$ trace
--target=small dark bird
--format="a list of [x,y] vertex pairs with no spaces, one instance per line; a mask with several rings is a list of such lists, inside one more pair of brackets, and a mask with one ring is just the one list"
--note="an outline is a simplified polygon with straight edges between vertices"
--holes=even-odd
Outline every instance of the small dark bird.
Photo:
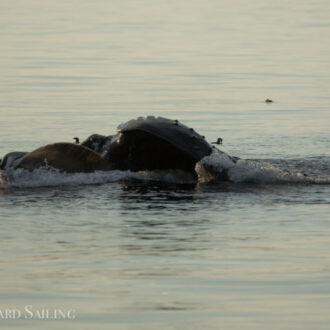
[[73,139],[74,139],[76,144],[80,144],[78,143],[80,142],[78,137],[74,137]]
[[274,101],[272,100],[267,98],[265,101],[265,103],[272,103]]
[[217,144],[218,145],[222,144],[223,140],[222,138],[218,138],[216,142],[212,142],[212,144]]

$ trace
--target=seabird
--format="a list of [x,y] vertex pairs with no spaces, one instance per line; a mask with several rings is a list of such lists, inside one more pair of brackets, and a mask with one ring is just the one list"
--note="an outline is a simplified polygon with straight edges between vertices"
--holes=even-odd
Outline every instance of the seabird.
[[218,145],[222,144],[223,140],[222,138],[218,138],[217,141],[211,143],[214,144],[218,144]]

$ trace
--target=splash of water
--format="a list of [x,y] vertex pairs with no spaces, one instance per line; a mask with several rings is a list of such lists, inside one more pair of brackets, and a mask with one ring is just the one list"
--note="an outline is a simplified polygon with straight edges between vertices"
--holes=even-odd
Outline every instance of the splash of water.
[[[216,151],[214,151],[211,155],[204,157],[201,161],[196,164],[196,171],[198,175],[199,182],[208,182],[214,180],[220,172],[221,176],[225,172],[229,181],[236,183],[276,184],[291,183],[302,183],[306,184],[310,183],[317,184],[330,184],[330,177],[312,177],[298,171],[293,172],[285,170],[282,170],[272,165],[273,164],[258,161],[238,159],[235,163],[227,154]],[[208,171],[208,169],[212,169],[212,171]]]
[[50,167],[43,167],[33,171],[29,171],[22,169],[9,169],[5,171],[0,171],[0,187],[3,188],[15,187],[22,188],[34,187],[55,186],[80,185],[99,184],[123,181],[135,180],[144,181],[163,182],[183,184],[195,183],[195,180],[191,174],[179,170],[165,171],[144,171],[136,172],[115,170],[111,171],[96,171],[92,173],[66,173]]

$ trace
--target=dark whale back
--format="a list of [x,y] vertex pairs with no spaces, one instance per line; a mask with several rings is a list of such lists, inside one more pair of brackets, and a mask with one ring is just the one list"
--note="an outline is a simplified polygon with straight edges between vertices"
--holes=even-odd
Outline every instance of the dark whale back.
[[195,164],[203,157],[209,155],[212,151],[211,146],[198,133],[177,121],[159,117],[146,117],[132,120],[118,127],[118,134],[111,138],[105,158],[113,169],[138,171],[142,170],[177,169],[194,172]]
[[92,172],[96,170],[106,170],[108,166],[107,162],[98,153],[91,149],[84,146],[70,143],[56,143],[41,147],[27,154],[23,157],[14,162],[14,168],[22,168],[31,171],[38,168],[48,166],[67,172]]
[[189,156],[197,162],[198,161],[212,152],[212,148],[209,143],[205,141],[205,139],[191,128],[184,125],[178,121],[160,117],[148,116],[150,117],[135,119],[129,121],[118,128],[118,133],[126,133],[136,131],[144,132],[166,141],[174,147],[179,149],[185,154]]

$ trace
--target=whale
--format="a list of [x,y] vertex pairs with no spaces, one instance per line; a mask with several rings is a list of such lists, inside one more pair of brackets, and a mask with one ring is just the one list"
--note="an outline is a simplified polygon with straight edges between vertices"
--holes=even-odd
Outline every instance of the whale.
[[61,170],[62,171],[70,173],[81,172],[93,172],[97,170],[108,170],[108,162],[105,161],[102,156],[93,150],[84,146],[71,143],[54,143],[39,148],[29,153],[25,153],[22,157],[15,159],[12,163],[12,167],[15,169],[21,168],[30,171],[43,167],[49,167]]
[[[176,120],[160,117],[148,116],[130,120],[118,126],[116,133],[111,135],[92,134],[81,143],[77,143],[80,140],[76,138],[76,143],[62,142],[50,144],[29,152],[10,153],[4,156],[0,168],[24,169],[30,171],[40,168],[54,168],[60,171],[71,173],[119,170],[135,172],[149,170],[182,170],[196,174],[195,169],[197,163],[205,157],[210,155],[215,151],[222,152],[205,140],[205,137],[196,132],[193,128],[187,126]],[[228,155],[229,159],[234,163],[238,160]],[[226,180],[226,175],[221,175],[222,180]]]
[[179,169],[187,171],[193,171],[196,163],[204,157],[211,154],[213,148],[207,141],[192,128],[186,126],[178,121],[160,117],[150,116],[146,118],[133,119],[119,126],[116,134],[108,137],[94,134],[81,144],[87,146],[102,154],[103,157],[109,162],[109,166],[113,169],[137,171],[146,170],[156,170]]

